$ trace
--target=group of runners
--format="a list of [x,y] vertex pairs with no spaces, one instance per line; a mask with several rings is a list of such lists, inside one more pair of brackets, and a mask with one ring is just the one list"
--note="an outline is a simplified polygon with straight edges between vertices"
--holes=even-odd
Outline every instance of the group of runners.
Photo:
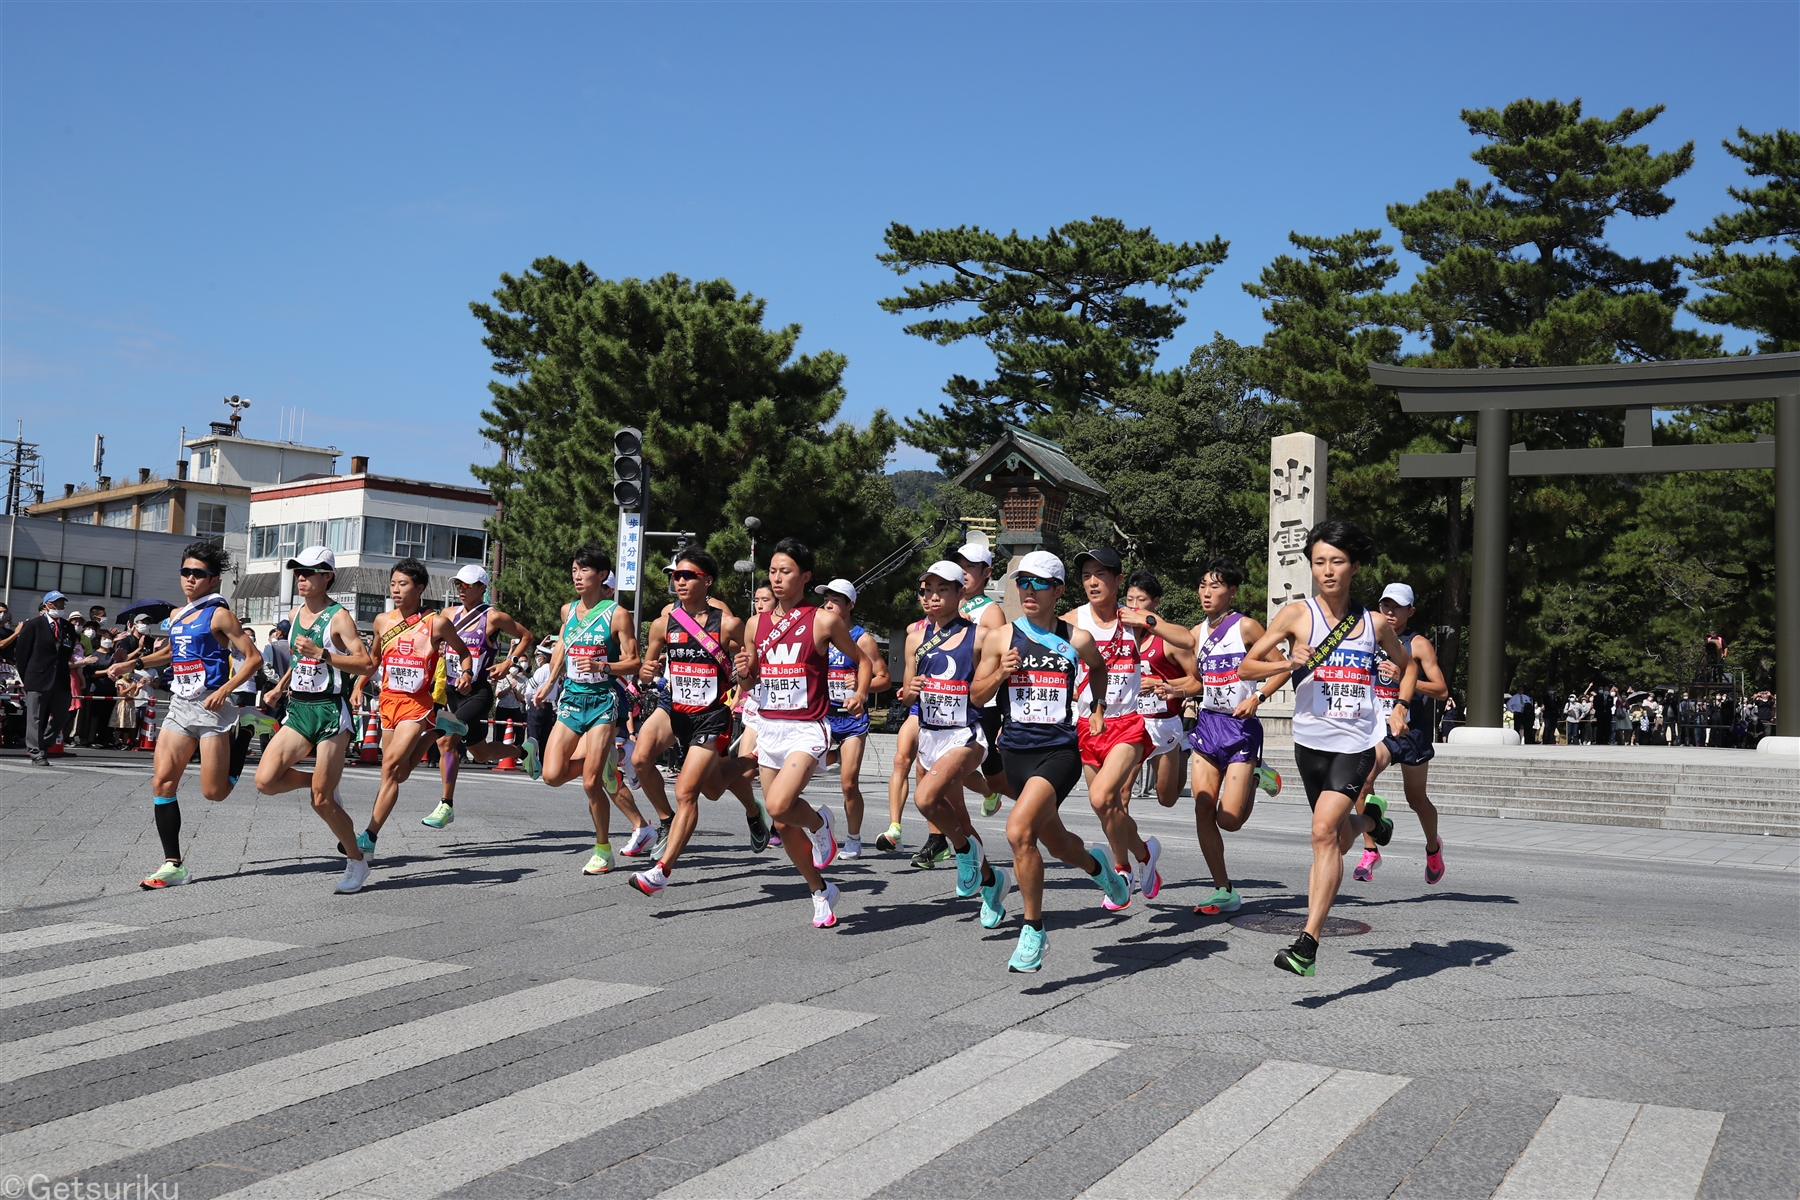
[[[1276,794],[1280,778],[1264,764],[1260,704],[1292,682],[1294,759],[1314,816],[1305,931],[1274,960],[1279,968],[1311,976],[1348,849],[1364,839],[1356,879],[1371,880],[1395,828],[1375,781],[1396,761],[1427,842],[1426,882],[1437,884],[1446,868],[1425,777],[1431,736],[1410,720],[1414,698],[1448,694],[1430,642],[1407,628],[1415,598],[1405,583],[1388,585],[1375,612],[1354,602],[1351,585],[1375,546],[1353,522],[1320,523],[1306,540],[1315,596],[1280,608],[1267,628],[1235,607],[1243,568],[1219,557],[1197,572],[1203,620],[1192,628],[1157,618],[1163,584],[1102,546],[1063,560],[1039,549],[1011,567],[1022,615],[1009,622],[989,595],[991,548],[974,540],[918,576],[919,619],[906,630],[902,679],[892,681],[875,638],[854,621],[858,589],[845,578],[814,585],[814,553],[792,537],[776,543],[747,620],[712,593],[719,568],[698,546],[678,550],[666,567],[672,601],[649,624],[641,647],[630,613],[614,600],[610,555],[590,544],[571,554],[572,591],[532,699],[556,711],[544,744],[505,745],[488,733],[494,686],[534,644],[530,629],[486,601],[487,573],[475,565],[459,571],[460,604],[441,613],[424,607],[428,573],[415,559],[392,568],[391,609],[376,618],[366,646],[351,614],[330,599],[336,559],[317,545],[292,558],[291,666],[268,697],[288,704],[254,777],[264,795],[304,789],[346,856],[338,893],[362,890],[403,784],[434,743],[440,752],[444,795],[422,824],[441,829],[453,820],[457,763],[521,754],[530,775],[554,787],[580,780],[596,837],[582,870],[593,876],[613,871],[612,810],[623,808],[634,827],[619,856],[654,860],[627,881],[647,897],[668,889],[698,823],[698,801],[730,794],[742,806],[753,851],[779,844],[810,889],[815,927],[835,925],[840,890],[825,872],[864,853],[861,774],[871,694],[893,687],[907,715],[897,741],[880,852],[901,853],[908,792],[929,828],[914,865],[954,859],[956,896],[978,901],[982,928],[1002,926],[1014,890],[1022,913],[1010,970],[1038,971],[1045,955],[1044,864],[1047,855],[1090,877],[1111,912],[1161,893],[1160,840],[1142,833],[1129,805],[1146,762],[1160,806],[1180,803],[1182,749],[1190,750],[1196,834],[1213,886],[1194,911],[1227,914],[1241,907],[1222,836],[1245,826],[1259,789]],[[198,750],[202,795],[222,801],[235,783],[226,734],[258,716],[229,702],[262,665],[253,641],[218,593],[224,552],[199,542],[183,556],[181,606],[170,616],[167,642],[112,669],[169,668],[173,698],[157,744],[153,812],[167,861],[142,884],[151,890],[186,882],[177,783]],[[382,775],[372,814],[359,832],[337,789],[355,727],[352,706],[368,677],[379,677]],[[1059,807],[1081,781],[1104,837],[1091,845],[1064,824]],[[841,770],[842,820],[804,794],[815,774],[834,759]],[[1007,862],[992,861],[971,813],[971,796],[986,817],[1006,811]],[[619,784],[623,768],[662,820],[654,831]],[[679,760],[672,805],[658,765],[673,749]],[[1064,610],[1072,587],[1084,602]],[[1198,702],[1191,730],[1181,715]]]

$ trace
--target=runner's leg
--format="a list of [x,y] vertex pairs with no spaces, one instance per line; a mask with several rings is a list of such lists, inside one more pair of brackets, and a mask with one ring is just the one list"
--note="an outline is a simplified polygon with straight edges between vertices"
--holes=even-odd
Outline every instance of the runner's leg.
[[[350,735],[346,731],[322,742],[313,748],[316,758],[315,769],[310,778],[311,806],[343,846],[347,858],[359,862],[364,856],[357,843],[354,821],[338,802],[335,795],[344,764]],[[276,734],[279,740],[284,729]]]
[[1402,766],[1406,800],[1420,821],[1428,855],[1441,849],[1438,833],[1438,811],[1427,795],[1428,765],[1421,764],[1416,766]]
[[666,785],[658,765],[659,760],[675,743],[670,714],[659,706],[640,727],[632,750],[631,763],[641,789],[661,820],[668,821],[679,816],[679,808],[671,809],[666,792]]
[[1088,783],[1090,803],[1104,830],[1116,864],[1130,871],[1133,856],[1139,861],[1147,861],[1150,852],[1128,810],[1129,791],[1141,760],[1142,746],[1134,743],[1112,747],[1099,770],[1084,766],[1084,775]]
[[583,771],[577,764],[583,762],[583,739],[569,726],[558,720],[552,720],[544,749],[541,776],[542,781],[552,787],[558,787],[582,775]]
[[765,803],[772,821],[788,828],[783,835],[783,848],[813,892],[824,890],[825,882],[821,872],[813,866],[811,841],[809,835],[823,827],[823,818],[801,795],[818,764],[809,754],[798,752],[790,754],[779,771],[763,766],[760,770]]
[[[577,741],[582,765],[580,773],[583,790],[587,799],[597,847],[610,847],[610,812],[615,800],[607,793],[604,781],[604,766],[614,747],[614,725],[610,721],[587,730]],[[556,732],[574,733],[559,723]]]
[[428,719],[420,721],[403,721],[395,728],[382,731],[382,776],[367,831],[372,838],[377,837],[397,802],[400,787],[411,775],[430,743]]
[[864,812],[864,799],[860,785],[860,771],[867,739],[863,734],[841,740],[839,760],[846,832],[848,837],[859,840]]
[[314,752],[314,747],[292,727],[284,725],[277,730],[265,748],[258,767],[255,783],[258,792],[265,795],[275,795],[304,788],[310,790],[314,781],[313,774],[295,769],[295,765]]
[[182,861],[179,839],[181,818],[178,796],[179,785],[187,764],[193,756],[197,739],[165,729],[156,741],[153,765],[153,810],[154,822],[168,863],[179,865]]
[[1099,867],[1081,839],[1066,829],[1060,819],[1054,788],[1048,780],[1033,776],[1025,781],[1007,820],[1007,834],[1013,856],[1013,866],[1025,921],[1041,929],[1044,868],[1042,850],[1046,850],[1061,861],[1091,876],[1098,874]]

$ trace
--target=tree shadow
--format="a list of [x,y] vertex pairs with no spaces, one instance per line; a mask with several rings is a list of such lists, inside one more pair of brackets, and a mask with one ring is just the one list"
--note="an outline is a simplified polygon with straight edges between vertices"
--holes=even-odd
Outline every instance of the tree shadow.
[[1373,965],[1387,969],[1388,973],[1333,994],[1302,997],[1294,1002],[1297,1007],[1318,1008],[1337,1000],[1384,991],[1403,981],[1428,977],[1447,969],[1486,966],[1513,952],[1513,948],[1504,944],[1461,939],[1444,946],[1416,941],[1406,948],[1356,950],[1351,952],[1370,959]]

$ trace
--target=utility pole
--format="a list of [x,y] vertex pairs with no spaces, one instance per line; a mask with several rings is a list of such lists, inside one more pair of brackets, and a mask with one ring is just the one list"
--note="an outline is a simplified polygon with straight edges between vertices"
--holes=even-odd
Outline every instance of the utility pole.
[[34,503],[41,503],[43,498],[43,482],[42,463],[38,444],[22,441],[22,420],[18,423],[16,439],[5,444],[10,448],[10,457],[5,460],[8,469],[6,507],[9,520],[9,533],[4,590],[4,601],[10,607],[18,511],[23,506],[25,489],[30,486],[35,492]]

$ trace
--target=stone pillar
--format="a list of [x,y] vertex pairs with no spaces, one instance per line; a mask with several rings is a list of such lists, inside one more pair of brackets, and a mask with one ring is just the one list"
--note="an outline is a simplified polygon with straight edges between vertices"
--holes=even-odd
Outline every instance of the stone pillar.
[[[1312,576],[1303,550],[1308,530],[1326,518],[1327,443],[1314,435],[1302,432],[1271,438],[1268,567],[1268,606],[1266,626],[1284,604],[1306,599],[1313,594]],[[1260,708],[1267,732],[1282,735],[1290,733],[1294,699],[1291,686],[1285,686]]]

